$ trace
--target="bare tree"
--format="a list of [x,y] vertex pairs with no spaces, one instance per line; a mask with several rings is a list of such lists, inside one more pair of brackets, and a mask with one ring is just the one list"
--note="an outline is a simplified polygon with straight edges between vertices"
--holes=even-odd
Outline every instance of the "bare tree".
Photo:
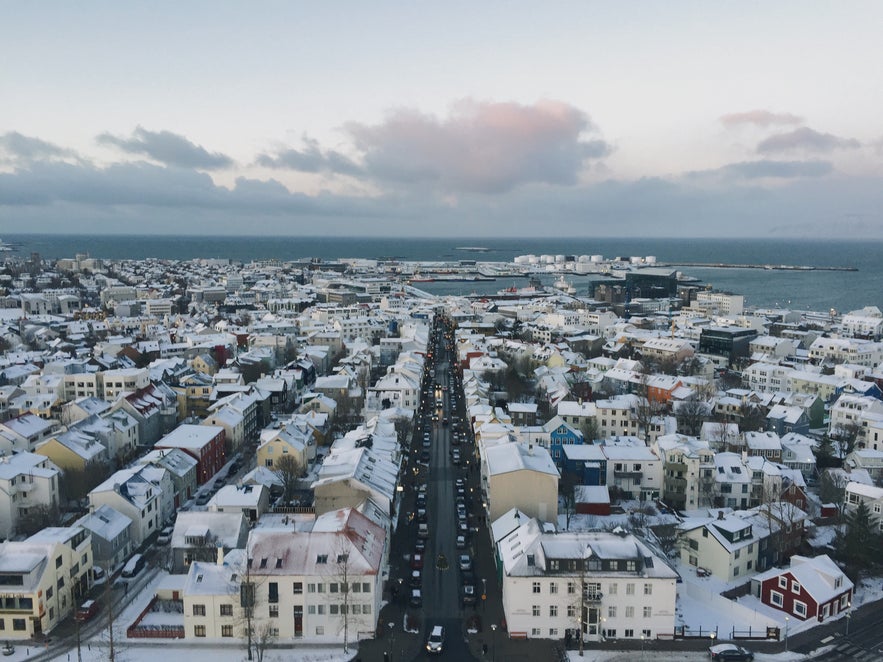
[[832,437],[837,440],[838,444],[839,454],[841,461],[849,454],[853,452],[861,439],[862,428],[859,422],[851,422],[839,425],[832,431]]
[[345,534],[340,534],[332,552],[334,562],[329,565],[331,572],[329,579],[329,595],[333,602],[329,606],[332,616],[337,610],[339,617],[339,630],[342,630],[344,641],[344,654],[349,653],[349,635],[352,601],[351,590],[353,580],[362,578],[355,571],[353,562],[350,558],[349,548]]
[[298,479],[303,475],[303,467],[300,461],[291,454],[283,454],[278,460],[274,461],[273,471],[275,475],[279,480],[283,489],[283,503],[288,504],[291,502]]

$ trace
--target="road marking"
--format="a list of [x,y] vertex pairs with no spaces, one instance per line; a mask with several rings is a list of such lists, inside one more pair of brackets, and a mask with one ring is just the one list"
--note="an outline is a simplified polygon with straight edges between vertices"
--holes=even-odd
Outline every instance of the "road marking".
[[825,644],[829,643],[830,641],[834,640],[835,637],[833,636],[829,636],[823,639],[822,639],[820,643]]

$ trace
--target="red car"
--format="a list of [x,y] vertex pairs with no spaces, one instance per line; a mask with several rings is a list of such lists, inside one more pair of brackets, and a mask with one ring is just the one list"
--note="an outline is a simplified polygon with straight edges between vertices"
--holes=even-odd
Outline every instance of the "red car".
[[424,565],[423,555],[419,553],[412,554],[411,565],[411,569],[422,569]]

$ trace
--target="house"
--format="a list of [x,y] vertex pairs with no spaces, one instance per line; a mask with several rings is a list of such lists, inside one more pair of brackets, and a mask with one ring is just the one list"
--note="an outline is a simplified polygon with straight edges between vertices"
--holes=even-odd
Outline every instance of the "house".
[[483,493],[486,499],[489,522],[513,508],[518,508],[530,516],[546,521],[556,521],[558,513],[558,489],[559,473],[548,452],[543,448],[534,445],[526,446],[515,443],[503,443],[483,448],[481,460],[481,481]]
[[626,438],[618,441],[607,439],[601,448],[607,459],[607,477],[606,484],[611,490],[615,490],[618,496],[625,499],[653,500],[660,497],[663,484],[663,467],[660,458],[648,447],[636,439],[637,443],[631,443],[631,439]]
[[255,523],[270,507],[270,491],[266,486],[245,484],[243,485],[226,485],[213,496],[207,504],[209,511],[228,513],[242,512],[249,523]]
[[707,442],[683,435],[673,434],[659,437],[656,441],[655,448],[662,461],[663,484],[661,496],[665,503],[678,510],[693,510],[712,505],[716,487],[714,453]]
[[69,617],[89,590],[93,559],[89,532],[80,526],[66,527],[50,527],[21,542],[6,541],[0,545],[0,592],[3,596],[4,604],[0,616],[0,629],[5,639],[24,640],[38,638],[52,631],[56,626]]
[[131,533],[132,519],[106,505],[102,505],[77,521],[77,524],[90,532],[93,555],[93,564],[111,571],[123,565],[134,551]]
[[813,619],[822,622],[850,608],[853,597],[853,584],[834,561],[827,555],[812,557],[795,555],[791,557],[789,568],[773,568],[751,578],[751,593],[764,604],[802,621]]
[[148,452],[134,461],[134,465],[150,465],[163,468],[168,472],[173,490],[173,506],[176,511],[196,493],[198,487],[197,478],[197,460],[182,450],[178,449],[167,450],[159,449]]
[[182,424],[154,444],[154,449],[164,449],[169,450],[177,448],[187,453],[197,460],[197,480],[200,485],[208,481],[222,468],[226,461],[225,446],[226,433],[224,428],[217,426]]
[[[95,508],[106,505],[132,519],[131,537],[134,548],[140,546],[147,537],[160,530],[163,521],[162,506],[162,488],[154,483],[150,474],[150,466],[117,471],[102,483],[95,487],[89,494],[90,505]],[[169,499],[172,495],[166,495]]]
[[748,431],[744,433],[744,443],[746,451],[749,457],[753,456],[765,458],[770,461],[775,462],[781,461],[782,451],[779,435],[775,432],[770,431],[764,432],[756,432]]
[[248,537],[248,522],[241,509],[234,512],[208,511],[196,511],[180,512],[176,519],[170,546],[172,553],[172,572],[178,574],[188,573],[189,565],[195,561],[210,561],[216,558],[220,548],[225,553],[231,550],[245,547]]
[[848,470],[865,470],[876,484],[880,484],[883,479],[883,451],[868,449],[856,448],[845,457],[844,464]]
[[755,534],[753,522],[720,509],[716,517],[687,518],[678,527],[682,542],[680,553],[682,562],[690,566],[701,567],[727,582],[734,581],[749,576],[766,567],[758,567],[758,559],[761,543],[761,536]]
[[805,478],[814,477],[816,469],[816,460],[814,451],[816,442],[808,437],[795,433],[788,433],[781,437],[780,441],[782,449],[782,463],[789,468],[799,470]]
[[279,467],[282,457],[291,457],[301,472],[305,471],[309,462],[315,454],[315,445],[311,436],[306,436],[295,426],[287,427],[266,429],[261,432],[261,443],[257,450],[256,457],[257,466],[268,467],[275,472]]
[[56,428],[55,422],[45,420],[31,413],[27,413],[0,423],[0,452],[8,455],[19,452],[33,452],[39,443],[49,438]]
[[513,425],[520,426],[532,426],[536,424],[537,403],[513,403],[508,404],[508,409]]
[[17,531],[24,520],[43,509],[54,511],[58,508],[60,501],[59,495],[61,472],[47,457],[29,452],[23,452],[13,455],[0,455],[0,537],[9,538]]
[[577,484],[593,486],[598,485],[606,485],[607,479],[607,458],[600,445],[591,444],[562,445],[563,460],[562,477],[575,480]]
[[[293,523],[283,529],[257,527],[249,536],[246,558],[234,573],[221,571],[222,579],[218,581],[215,568],[207,572],[208,564],[194,563],[190,570],[184,593],[185,619],[185,637],[199,639],[218,632],[223,636],[234,636],[235,612],[240,596],[253,596],[255,628],[258,632],[268,630],[277,641],[293,646],[292,654],[298,656],[297,642],[301,640],[329,643],[353,642],[375,634],[383,590],[382,560],[384,556],[384,532],[367,518],[353,509],[348,508],[318,516],[311,528]],[[245,582],[253,587],[241,593],[223,585],[228,582],[241,585]],[[198,591],[199,584],[215,585],[212,591]]]
[[553,461],[560,471],[564,463],[564,456],[562,451],[563,445],[575,445],[583,443],[583,434],[564,422],[558,415],[551,419],[543,426],[544,430],[549,435],[549,443],[548,450]]
[[496,550],[501,578],[503,607],[509,637],[565,639],[568,635],[598,642],[608,639],[652,639],[671,632],[675,623],[676,582],[677,574],[666,561],[639,538],[622,530],[558,533],[532,518],[525,521],[520,517],[519,526],[496,542]]
[[881,531],[883,531],[883,488],[868,485],[854,481],[851,481],[846,484],[845,491],[845,499],[844,506],[846,511],[851,513],[855,511],[860,503],[864,503],[870,514],[871,520],[877,524]]
[[106,471],[106,463],[108,458],[106,448],[92,435],[86,434],[74,429],[54,436],[40,444],[35,451],[37,454],[45,456],[52,460],[53,464],[66,472],[86,472],[87,468],[100,472],[103,468],[98,465],[105,465],[104,471]]
[[313,490],[315,511],[319,515],[344,508],[357,508],[366,501],[370,500],[387,515],[391,515],[398,477],[398,466],[372,449],[363,446],[344,450],[334,451],[326,457],[319,470],[317,480],[310,486]]

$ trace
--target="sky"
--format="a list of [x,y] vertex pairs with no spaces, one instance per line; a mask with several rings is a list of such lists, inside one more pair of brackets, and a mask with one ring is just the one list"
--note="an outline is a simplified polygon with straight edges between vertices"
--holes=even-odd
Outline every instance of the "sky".
[[384,2],[33,2],[0,0],[0,232],[368,236],[565,236],[883,238],[883,51],[879,41],[883,4],[876,1],[575,2]]

